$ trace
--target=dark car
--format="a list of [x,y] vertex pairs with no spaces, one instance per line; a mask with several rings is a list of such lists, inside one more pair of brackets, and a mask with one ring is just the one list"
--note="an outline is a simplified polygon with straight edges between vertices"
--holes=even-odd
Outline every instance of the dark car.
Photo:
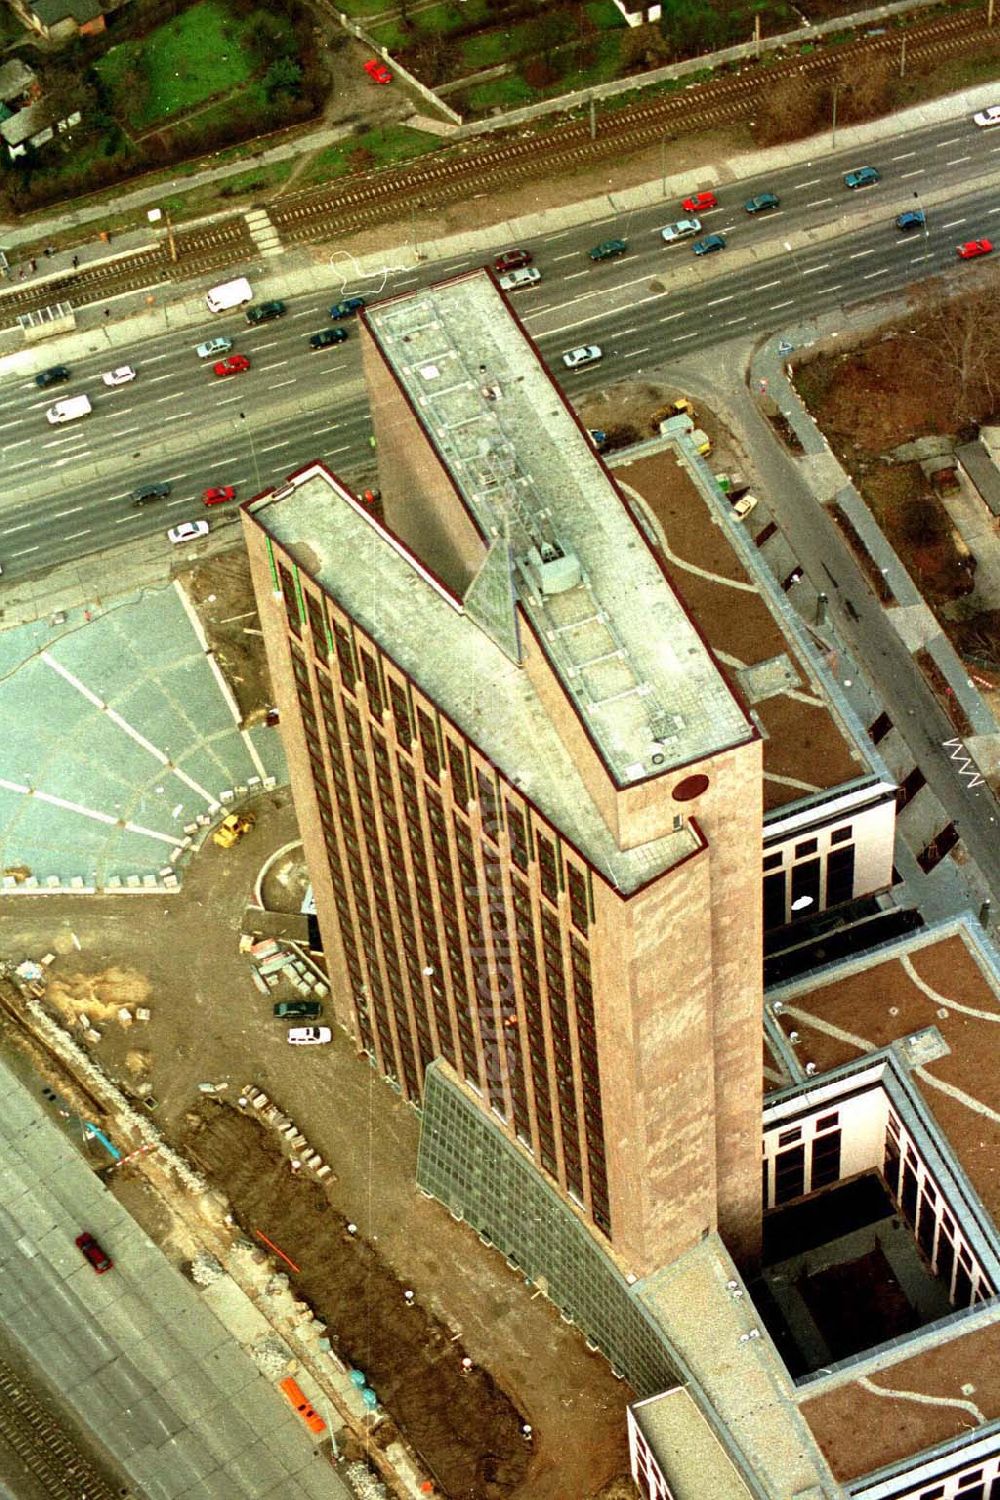
[[103,1274],[113,1268],[114,1263],[112,1259],[103,1249],[94,1236],[85,1232],[76,1237],[75,1243],[97,1274]]
[[339,320],[350,316],[364,308],[366,304],[365,298],[360,296],[351,296],[336,303],[329,308],[329,317],[334,320]]
[[305,1000],[278,1002],[273,1008],[273,1014],[275,1018],[288,1020],[315,1019],[322,1015],[323,1007],[320,1002]]
[[880,174],[877,169],[868,164],[845,174],[843,180],[846,187],[852,190],[878,184],[880,180]]
[[628,243],[625,239],[615,238],[600,243],[588,252],[590,260],[597,262],[616,257],[627,252],[628,248]]
[[922,210],[912,209],[899,214],[895,220],[895,227],[902,232],[912,232],[925,229],[925,216]]
[[309,337],[309,346],[313,349],[322,349],[342,343],[348,338],[347,330],[340,328],[320,330]]
[[720,251],[726,247],[726,240],[722,234],[715,233],[695,242],[692,247],[694,254],[700,256]]
[[170,495],[172,487],[168,482],[160,482],[146,484],[138,487],[133,491],[131,497],[133,505],[140,506],[166,498]]
[[246,322],[251,325],[258,325],[279,318],[285,314],[286,306],[283,301],[275,300],[262,303],[254,307],[248,308],[245,314]]
[[531,253],[521,248],[514,248],[498,255],[493,262],[494,270],[500,275],[530,265],[533,258]]
[[780,205],[780,199],[772,192],[765,192],[754,196],[747,200],[744,205],[745,211],[751,215],[758,213],[777,209]]
[[70,380],[70,370],[66,367],[60,365],[43,370],[35,376],[35,384],[39,387],[44,389]]

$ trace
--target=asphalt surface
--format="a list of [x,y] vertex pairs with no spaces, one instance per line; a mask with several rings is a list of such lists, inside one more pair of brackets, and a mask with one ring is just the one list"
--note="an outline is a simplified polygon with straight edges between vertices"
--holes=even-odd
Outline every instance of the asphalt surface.
[[[884,174],[877,187],[850,192],[842,174],[860,163],[855,152],[836,153],[718,189],[719,207],[702,215],[703,232],[723,233],[728,247],[714,256],[694,257],[690,240],[666,246],[658,231],[684,214],[677,200],[541,236],[530,244],[543,281],[511,300],[569,395],[639,372],[689,351],[807,318],[833,306],[882,297],[926,276],[976,277],[983,262],[958,263],[956,243],[992,232],[1000,211],[994,191],[1000,131],[979,130],[966,119],[926,126],[868,147],[864,157]],[[213,484],[235,484],[241,498],[318,455],[350,479],[371,467],[370,427],[355,338],[328,350],[310,351],[307,336],[329,324],[327,309],[335,295],[312,292],[290,298],[284,319],[249,328],[240,313],[205,319],[203,325],[72,362],[70,382],[40,391],[31,372],[0,384],[0,458],[5,482],[0,504],[0,563],[9,579],[202,516],[215,528],[228,523],[223,510],[204,511],[200,492]],[[247,373],[220,379],[193,351],[203,337],[223,333],[253,362]],[[439,261],[389,278],[387,294],[481,264],[482,254]],[[64,426],[49,426],[44,414],[58,399],[85,391],[94,414]],[[569,346],[594,342],[605,352],[601,364],[578,371],[565,371],[559,355]],[[174,487],[167,501],[137,510],[128,499],[134,485],[164,479]],[[614,233],[628,239],[629,251],[611,262],[591,263],[587,250]],[[926,233],[902,235],[894,227],[895,214],[916,205],[926,212]],[[751,216],[742,207],[745,198],[766,189],[781,197],[778,210]],[[100,376],[125,362],[137,369],[136,381],[110,390]]]

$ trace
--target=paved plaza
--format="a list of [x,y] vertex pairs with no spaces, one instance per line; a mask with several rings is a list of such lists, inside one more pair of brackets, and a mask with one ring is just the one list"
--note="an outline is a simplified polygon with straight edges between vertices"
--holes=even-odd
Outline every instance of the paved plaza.
[[58,623],[35,621],[0,634],[0,860],[5,889],[105,888],[154,886],[171,864],[182,880],[185,831],[200,817],[219,815],[219,802],[238,801],[273,778],[280,785],[287,779],[280,735],[261,726],[241,731],[235,702],[206,646],[197,618],[179,583],[130,595],[97,614],[73,609]]

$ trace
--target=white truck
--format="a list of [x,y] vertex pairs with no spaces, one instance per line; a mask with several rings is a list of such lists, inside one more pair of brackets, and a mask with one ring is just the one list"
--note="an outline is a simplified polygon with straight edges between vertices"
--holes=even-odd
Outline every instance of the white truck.
[[88,397],[84,395],[78,395],[60,400],[47,410],[46,416],[49,423],[55,425],[72,421],[91,413],[92,407]]
[[253,291],[247,278],[238,278],[212,288],[207,292],[206,300],[209,311],[214,313],[224,311],[250,303],[253,297]]

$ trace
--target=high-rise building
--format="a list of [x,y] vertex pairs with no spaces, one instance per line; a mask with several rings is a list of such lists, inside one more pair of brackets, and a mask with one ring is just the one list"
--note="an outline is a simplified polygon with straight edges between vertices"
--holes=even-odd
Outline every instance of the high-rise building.
[[761,1076],[761,739],[571,410],[491,279],[481,272],[369,308],[361,334],[377,442],[381,504],[376,515],[317,463],[247,507],[244,527],[338,1018],[406,1097],[420,1101],[427,1069],[440,1058],[469,1100],[611,1246],[618,1263],[636,1275],[669,1261],[718,1226],[735,1254],[751,1258],[759,1247]]

